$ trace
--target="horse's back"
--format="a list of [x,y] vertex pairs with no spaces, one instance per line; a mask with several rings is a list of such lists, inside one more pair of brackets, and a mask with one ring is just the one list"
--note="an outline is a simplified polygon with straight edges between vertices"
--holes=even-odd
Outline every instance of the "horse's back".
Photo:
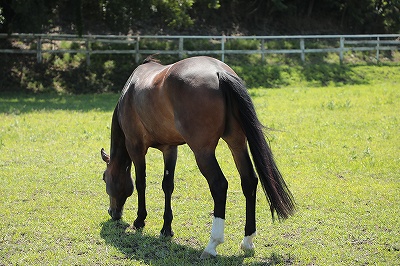
[[130,109],[134,111],[137,118],[134,123],[141,123],[136,127],[143,129],[137,132],[134,126],[129,125],[132,121],[125,122],[127,130],[135,131],[136,135],[145,136],[149,145],[179,144],[186,142],[193,148],[208,146],[215,146],[224,132],[226,124],[226,106],[224,96],[219,86],[218,72],[228,72],[235,73],[229,67],[220,61],[209,57],[195,57],[182,60],[174,64],[165,66],[152,62],[139,66],[131,77],[133,85],[125,92],[125,102],[132,105]]
[[187,78],[188,80],[203,81],[202,79],[208,79],[216,76],[217,72],[227,71],[234,74],[233,70],[228,66],[224,63],[214,58],[203,56],[195,57],[185,59],[172,64],[168,72],[168,75],[173,75],[178,76],[181,78]]

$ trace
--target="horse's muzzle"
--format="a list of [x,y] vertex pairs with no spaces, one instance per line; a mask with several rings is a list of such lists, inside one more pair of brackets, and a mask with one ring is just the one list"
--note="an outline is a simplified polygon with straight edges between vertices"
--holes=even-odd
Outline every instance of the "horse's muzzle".
[[120,211],[114,210],[111,208],[109,208],[108,211],[109,214],[113,220],[120,220],[122,216],[122,210]]

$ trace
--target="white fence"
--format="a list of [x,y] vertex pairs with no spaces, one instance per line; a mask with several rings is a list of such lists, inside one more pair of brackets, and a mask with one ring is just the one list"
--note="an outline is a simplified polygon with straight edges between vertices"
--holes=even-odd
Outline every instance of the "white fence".
[[[44,53],[81,53],[86,55],[87,64],[90,65],[90,56],[96,54],[131,54],[135,55],[136,64],[140,61],[141,55],[158,54],[165,54],[178,55],[180,59],[185,56],[198,55],[220,55],[223,62],[225,59],[225,55],[234,54],[260,54],[263,61],[268,54],[299,54],[302,61],[306,61],[306,54],[315,53],[337,53],[341,62],[343,62],[345,52],[352,51],[375,51],[375,57],[378,62],[381,51],[395,50],[399,51],[400,45],[400,34],[353,35],[316,35],[274,36],[153,36],[145,35],[141,36],[113,35],[84,35],[80,37],[75,35],[57,34],[0,34],[0,39],[6,39],[14,41],[21,41],[21,45],[14,45],[12,49],[0,49],[0,53],[21,54],[36,54],[37,62],[42,62]],[[217,49],[211,50],[185,49],[185,40],[190,39],[205,39],[217,46]],[[172,49],[142,49],[141,43],[149,39],[163,41],[174,41],[178,44]],[[257,48],[245,49],[238,50],[234,49],[227,49],[227,42],[233,40],[254,40],[258,42]],[[97,49],[94,47],[96,43],[107,44],[124,44],[131,49]],[[73,42],[78,44],[76,48],[63,49],[53,44],[61,41]],[[274,41],[291,42],[291,47],[275,48],[271,48],[268,44]],[[312,45],[319,42],[328,42],[328,45]]]

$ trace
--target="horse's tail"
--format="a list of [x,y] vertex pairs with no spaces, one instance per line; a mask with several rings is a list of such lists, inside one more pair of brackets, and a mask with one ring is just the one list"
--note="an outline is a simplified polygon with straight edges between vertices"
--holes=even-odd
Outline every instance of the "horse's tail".
[[243,82],[240,78],[226,72],[218,73],[220,86],[227,100],[228,106],[236,106],[239,120],[247,138],[253,159],[261,184],[269,202],[273,219],[275,210],[279,219],[286,219],[295,212],[295,205],[293,197],[279,171],[275,162],[270,148],[265,139],[263,131],[263,127],[256,115],[255,108]]

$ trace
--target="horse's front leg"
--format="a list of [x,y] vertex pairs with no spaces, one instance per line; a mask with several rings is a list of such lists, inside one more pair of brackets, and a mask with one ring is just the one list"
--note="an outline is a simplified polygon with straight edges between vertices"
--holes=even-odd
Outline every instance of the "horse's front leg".
[[160,235],[166,237],[172,237],[174,233],[173,233],[171,225],[173,218],[172,210],[171,205],[171,198],[174,188],[174,175],[177,158],[177,146],[169,146],[162,149],[164,160],[164,175],[163,179],[162,186],[165,196],[164,219],[164,223]]
[[147,216],[146,205],[145,191],[146,189],[146,171],[145,154],[134,156],[133,157],[132,159],[135,166],[135,173],[136,177],[135,182],[136,187],[138,196],[138,203],[137,218],[134,222],[134,227],[138,229],[144,227],[145,225],[145,220]]

